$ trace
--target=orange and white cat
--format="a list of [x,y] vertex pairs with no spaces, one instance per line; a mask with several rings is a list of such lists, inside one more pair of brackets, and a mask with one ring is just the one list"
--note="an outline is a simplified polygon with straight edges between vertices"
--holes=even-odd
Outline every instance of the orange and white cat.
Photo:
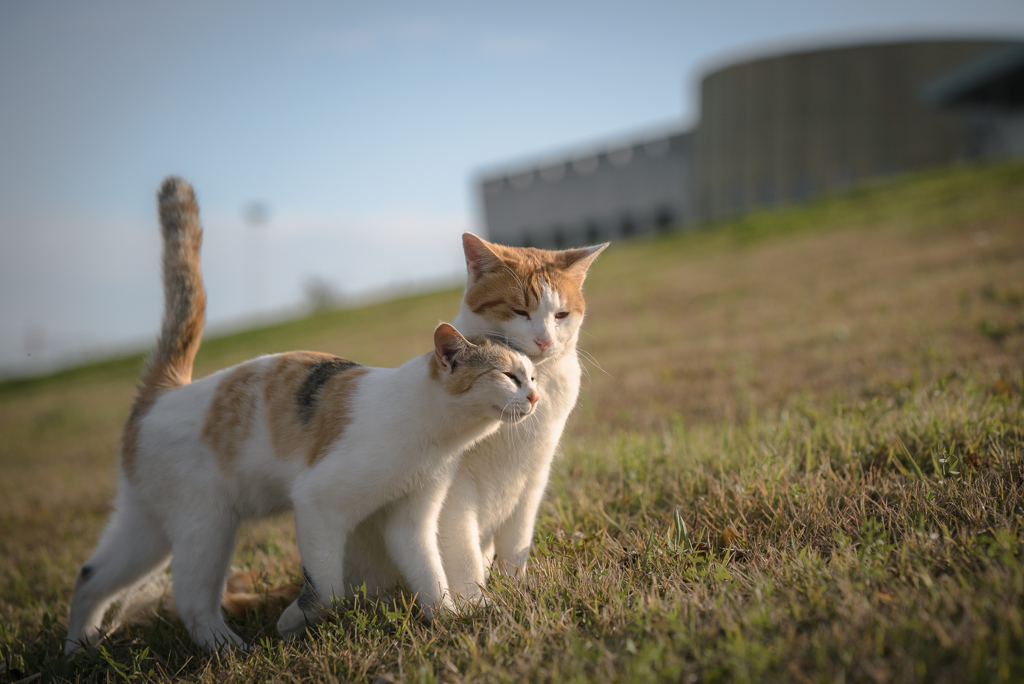
[[321,607],[348,593],[350,582],[344,571],[346,538],[371,513],[379,524],[387,551],[428,614],[452,605],[437,542],[437,520],[460,454],[501,427],[533,415],[539,399],[532,362],[521,353],[484,337],[468,339],[447,323],[434,331],[434,350],[395,368],[368,368],[328,354],[295,352],[259,357],[191,383],[192,365],[202,334],[206,298],[199,268],[201,229],[192,188],[179,178],[168,178],[160,188],[159,207],[163,237],[164,318],[157,345],[148,363],[121,439],[122,471],[114,512],[94,553],[77,576],[65,649],[69,652],[102,638],[102,614],[120,592],[140,583],[171,560],[176,608],[194,640],[207,649],[243,641],[224,622],[220,607],[238,522],[295,509],[297,539],[307,583],[303,593],[282,615],[277,628],[285,636],[295,636],[319,616]]
[[464,453],[439,519],[439,540],[448,584],[453,591],[471,599],[479,597],[488,567],[507,573],[525,572],[537,513],[548,483],[551,464],[566,422],[577,401],[582,373],[576,346],[586,310],[582,287],[590,266],[608,244],[559,251],[505,247],[465,233],[463,242],[467,265],[467,287],[454,325],[468,334],[499,334],[507,343],[528,355],[536,368],[537,383],[546,400],[529,419],[515,425],[508,424]]
[[[568,416],[576,404],[582,372],[576,347],[586,308],[582,288],[588,269],[607,244],[559,251],[506,247],[467,233],[462,236],[467,266],[466,291],[454,325],[464,332],[499,338],[531,357],[544,400],[531,417],[515,424],[506,424],[464,453],[440,514],[437,532],[449,589],[472,602],[480,601],[489,568],[512,573],[525,571],[538,509],[547,485],[551,463]],[[346,558],[348,575],[365,584],[372,594],[393,585],[400,571],[389,556],[377,521],[373,517],[362,523],[350,540]]]

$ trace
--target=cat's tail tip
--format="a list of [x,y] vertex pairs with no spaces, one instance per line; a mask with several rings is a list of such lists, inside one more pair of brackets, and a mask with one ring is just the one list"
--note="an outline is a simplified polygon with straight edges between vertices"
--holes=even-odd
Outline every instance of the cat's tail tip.
[[179,176],[172,175],[165,178],[161,184],[158,195],[161,206],[165,204],[188,202],[193,203],[195,202],[194,192],[191,185]]
[[198,207],[192,186],[181,177],[172,175],[165,178],[161,184],[158,194],[158,203],[163,225],[167,228],[174,229],[191,222],[180,220],[184,218],[193,219],[198,217]]

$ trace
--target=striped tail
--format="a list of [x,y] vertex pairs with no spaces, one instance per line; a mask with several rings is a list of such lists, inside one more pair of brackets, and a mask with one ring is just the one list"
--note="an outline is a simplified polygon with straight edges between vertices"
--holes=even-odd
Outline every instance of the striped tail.
[[202,231],[193,190],[187,182],[177,177],[167,177],[162,184],[157,197],[163,241],[162,265],[164,304],[161,331],[154,349],[147,361],[132,407],[131,413],[124,427],[121,444],[122,465],[127,475],[133,476],[140,423],[163,391],[176,388],[191,382],[193,363],[201,341],[205,317],[206,296],[200,269],[200,254]]
[[163,245],[162,267],[164,298],[164,306],[161,333],[143,375],[142,382],[144,388],[168,389],[191,383],[193,361],[200,345],[205,317],[206,296],[200,270],[200,251],[202,240],[202,228],[199,220],[197,203],[191,186],[180,177],[167,177],[161,186],[158,199]]

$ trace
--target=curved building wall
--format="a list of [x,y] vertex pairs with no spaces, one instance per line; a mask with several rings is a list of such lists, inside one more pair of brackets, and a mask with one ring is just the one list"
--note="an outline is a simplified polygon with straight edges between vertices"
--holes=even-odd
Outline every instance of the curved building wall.
[[1005,41],[924,41],[856,46],[788,54],[729,66],[704,77],[701,88],[701,115],[694,146],[693,198],[700,221],[712,220],[757,206],[796,201],[861,180],[949,162],[982,153],[972,148],[971,121],[965,112],[931,107],[922,98],[922,89],[931,80],[984,51],[1003,46]]

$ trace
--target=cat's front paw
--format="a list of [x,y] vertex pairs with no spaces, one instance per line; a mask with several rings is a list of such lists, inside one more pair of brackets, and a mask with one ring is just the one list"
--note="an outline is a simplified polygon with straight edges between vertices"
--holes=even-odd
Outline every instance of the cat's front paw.
[[493,602],[488,596],[478,589],[474,592],[456,596],[455,601],[456,606],[460,614],[470,614],[475,611],[485,609],[491,606]]
[[286,641],[290,641],[299,638],[305,634],[307,623],[307,617],[296,600],[284,610],[277,623],[277,630],[280,636]]
[[493,603],[492,599],[482,592],[470,597],[467,601],[468,605],[478,608],[485,609],[490,607]]
[[458,607],[450,594],[446,592],[440,601],[429,599],[420,601],[420,606],[428,620],[432,621],[444,616],[452,617],[459,613]]

